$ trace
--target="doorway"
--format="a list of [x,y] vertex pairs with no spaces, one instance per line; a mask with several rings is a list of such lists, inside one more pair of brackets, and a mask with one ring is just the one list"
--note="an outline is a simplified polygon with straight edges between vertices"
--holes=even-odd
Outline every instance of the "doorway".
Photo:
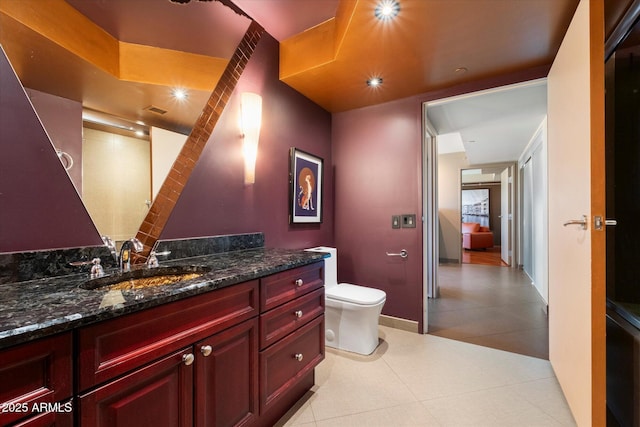
[[[548,326],[545,303],[527,275],[520,268],[519,198],[521,193],[519,186],[518,163],[522,154],[527,151],[535,132],[546,115],[546,85],[543,80],[427,103],[424,119],[428,128],[435,130],[438,152],[434,165],[427,165],[437,171],[438,270],[437,277],[441,297],[428,299],[428,333],[541,358],[548,358]],[[486,248],[478,247],[465,248],[462,230],[464,222],[476,222],[493,234]],[[496,248],[500,266],[495,266],[464,262],[465,252],[487,254],[490,248]],[[478,193],[481,200],[465,208],[462,192]],[[520,139],[513,137],[520,132]]]
[[[476,264],[502,267],[510,265],[510,228],[508,220],[511,210],[509,203],[512,199],[508,178],[503,182],[503,172],[509,177],[511,164],[461,169],[461,222],[462,242],[461,263],[466,264]],[[507,219],[503,227],[502,217]],[[506,251],[502,250],[504,240]]]

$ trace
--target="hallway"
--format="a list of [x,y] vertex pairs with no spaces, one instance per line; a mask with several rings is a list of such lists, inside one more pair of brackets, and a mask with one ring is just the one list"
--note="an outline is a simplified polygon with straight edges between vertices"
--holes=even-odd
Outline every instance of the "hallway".
[[512,268],[470,264],[439,265],[440,299],[429,299],[429,334],[548,360],[548,320],[544,310],[545,304],[527,276],[520,270]]

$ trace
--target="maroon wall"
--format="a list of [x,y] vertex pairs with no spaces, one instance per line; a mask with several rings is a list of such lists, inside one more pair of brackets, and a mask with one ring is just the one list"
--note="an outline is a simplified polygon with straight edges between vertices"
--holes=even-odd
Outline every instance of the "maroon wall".
[[4,52],[0,50],[0,174],[0,252],[11,252],[98,245],[102,242],[80,198],[56,154],[51,143],[9,62]]
[[[335,242],[338,249],[338,280],[383,289],[388,295],[382,314],[417,321],[422,329],[422,223],[418,221],[416,229],[391,230],[391,215],[416,213],[418,220],[422,213],[422,169],[421,165],[422,123],[421,115],[422,103],[462,94],[539,78],[547,75],[548,67],[539,67],[524,72],[431,92],[380,105],[353,110],[333,115],[332,154],[334,165],[335,195]],[[406,260],[386,256],[385,252],[397,253],[401,249],[406,249],[410,255]]]
[[[391,229],[392,215],[415,214],[417,219],[421,218],[421,103],[419,99],[414,98],[333,115],[333,155],[335,170],[336,229],[335,240],[338,251],[338,280],[381,289],[387,293],[387,300],[383,309],[384,314],[418,321],[420,316],[422,291],[421,284],[422,223],[418,220],[415,228]],[[407,259],[386,256],[386,252],[397,253],[406,248],[409,254]]]
[[[176,205],[160,238],[167,239],[263,231],[267,247],[299,248],[333,244],[333,175],[331,169],[331,115],[315,104],[280,81],[278,76],[279,48],[276,40],[266,34],[259,43]],[[324,192],[324,219],[322,224],[306,225],[289,225],[288,220],[288,191],[289,147],[296,147],[323,158],[325,163]],[[255,184],[245,186],[241,148],[242,140],[239,127],[240,97],[241,92],[255,92],[262,96],[263,110]]]

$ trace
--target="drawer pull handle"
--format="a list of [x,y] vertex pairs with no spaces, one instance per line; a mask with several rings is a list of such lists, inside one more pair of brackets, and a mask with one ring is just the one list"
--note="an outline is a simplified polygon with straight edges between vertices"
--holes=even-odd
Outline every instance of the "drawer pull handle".
[[209,345],[203,345],[200,350],[204,357],[205,357],[209,356],[212,352],[212,347]]
[[298,353],[294,355],[294,357],[298,362],[299,360],[299,362],[303,360],[303,354],[299,353]]
[[304,283],[304,281],[300,278],[296,280],[295,283],[296,286],[301,287]]
[[192,364],[194,362],[195,358],[193,354],[189,353],[190,354],[184,354],[182,358],[184,365],[188,366]]
[[297,318],[301,318],[303,316],[303,312],[300,310],[296,310],[294,314]]

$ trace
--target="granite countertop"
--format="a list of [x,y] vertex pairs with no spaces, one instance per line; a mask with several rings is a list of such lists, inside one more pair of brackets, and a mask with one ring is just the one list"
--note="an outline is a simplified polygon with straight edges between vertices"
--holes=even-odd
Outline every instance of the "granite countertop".
[[[163,286],[132,290],[115,291],[106,289],[87,290],[79,287],[90,278],[86,273],[62,276],[0,285],[0,349],[79,327],[214,290],[322,260],[327,254],[300,250],[272,249],[259,248],[160,262],[160,266],[200,266],[211,270],[198,278]],[[106,275],[118,272],[106,270]]]

